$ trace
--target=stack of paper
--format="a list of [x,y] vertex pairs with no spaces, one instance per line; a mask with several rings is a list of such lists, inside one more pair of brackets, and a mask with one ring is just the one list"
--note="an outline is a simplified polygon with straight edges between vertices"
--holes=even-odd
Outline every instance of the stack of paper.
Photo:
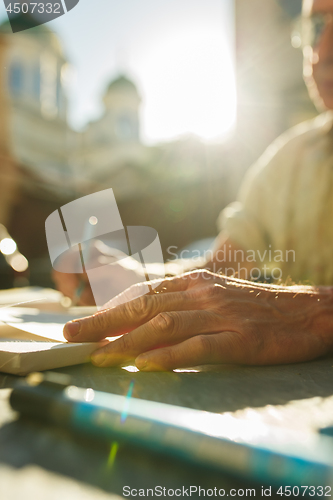
[[[68,343],[63,336],[63,328],[65,323],[73,319],[89,315],[96,311],[96,308],[74,308],[67,311],[63,308],[61,312],[48,311],[30,307],[6,307],[0,307],[0,371],[13,374],[24,375],[32,371],[38,371],[82,363],[88,361],[91,353],[98,348],[99,344],[94,342],[90,343]],[[18,298],[16,294],[11,294],[11,298]]]

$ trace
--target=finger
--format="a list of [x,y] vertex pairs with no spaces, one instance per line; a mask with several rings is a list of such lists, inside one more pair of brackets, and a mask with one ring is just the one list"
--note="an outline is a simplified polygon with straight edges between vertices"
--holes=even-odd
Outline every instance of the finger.
[[235,363],[246,363],[247,353],[237,332],[228,332],[213,334],[195,336],[176,345],[171,346],[144,353],[138,356],[135,361],[137,367],[143,371],[167,371],[179,368],[191,367],[206,364]]
[[149,321],[159,313],[172,310],[183,310],[200,309],[201,305],[197,297],[187,292],[175,292],[175,293],[144,295],[132,301],[122,304],[115,308],[100,311],[92,316],[72,321],[66,324],[64,328],[64,337],[69,341],[78,342],[93,341],[100,340],[106,337],[119,335],[128,332]]
[[185,291],[188,287],[188,279],[184,277],[178,277],[174,278],[158,279],[147,282],[138,283],[130,287],[126,290],[115,297],[102,306],[101,310],[112,308],[135,299],[147,293],[147,287],[151,289],[150,294],[169,293],[167,292]]
[[151,288],[150,294],[154,294],[169,293],[179,291],[185,291],[198,286],[207,285],[209,281],[215,281],[217,280],[224,283],[224,278],[216,275],[205,270],[199,270],[186,273],[176,277],[172,277],[164,279],[158,279],[147,282],[137,283],[115,297],[114,297],[103,306],[100,310],[116,307],[126,302],[133,300],[139,296],[147,294],[147,286]]
[[127,361],[135,359],[139,354],[164,345],[176,344],[193,336],[213,331],[220,331],[221,327],[221,320],[215,313],[204,311],[174,311],[160,313],[147,323],[103,347],[93,353],[92,358],[93,363],[99,366],[112,366],[119,365]]
[[146,295],[149,290],[148,282],[141,282],[131,286],[124,291],[114,297],[105,304],[104,304],[100,310],[101,311],[109,309],[114,308],[128,302],[134,300],[143,295]]

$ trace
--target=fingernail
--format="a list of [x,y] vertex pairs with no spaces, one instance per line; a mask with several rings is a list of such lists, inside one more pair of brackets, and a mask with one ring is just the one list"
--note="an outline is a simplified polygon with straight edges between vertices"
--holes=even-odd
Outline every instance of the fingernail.
[[135,359],[135,363],[138,369],[140,370],[144,370],[148,368],[148,365],[149,357],[145,355],[140,355]]
[[106,354],[104,353],[94,353],[91,357],[92,362],[96,365],[102,365],[106,358]]
[[67,323],[65,326],[65,333],[66,333],[72,338],[73,338],[79,334],[81,327],[81,323],[78,321],[74,321]]

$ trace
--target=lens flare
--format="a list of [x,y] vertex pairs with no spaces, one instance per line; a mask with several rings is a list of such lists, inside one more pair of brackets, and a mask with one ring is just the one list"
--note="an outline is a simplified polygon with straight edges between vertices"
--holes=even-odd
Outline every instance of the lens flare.
[[29,265],[27,260],[22,254],[18,253],[16,254],[10,258],[9,263],[12,268],[17,272],[23,272],[27,270]]
[[12,255],[16,250],[17,246],[14,240],[10,238],[5,238],[1,240],[0,245],[0,251],[5,255]]

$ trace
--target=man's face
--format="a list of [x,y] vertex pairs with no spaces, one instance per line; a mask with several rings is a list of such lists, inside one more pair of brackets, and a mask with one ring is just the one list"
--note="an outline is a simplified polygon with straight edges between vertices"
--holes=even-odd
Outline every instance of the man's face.
[[[304,46],[304,78],[309,90],[310,96],[319,107],[323,108],[333,109],[333,0],[313,0],[310,15],[315,19],[320,21],[324,27],[317,39],[312,46]],[[328,14],[327,16],[321,17],[322,14]]]

